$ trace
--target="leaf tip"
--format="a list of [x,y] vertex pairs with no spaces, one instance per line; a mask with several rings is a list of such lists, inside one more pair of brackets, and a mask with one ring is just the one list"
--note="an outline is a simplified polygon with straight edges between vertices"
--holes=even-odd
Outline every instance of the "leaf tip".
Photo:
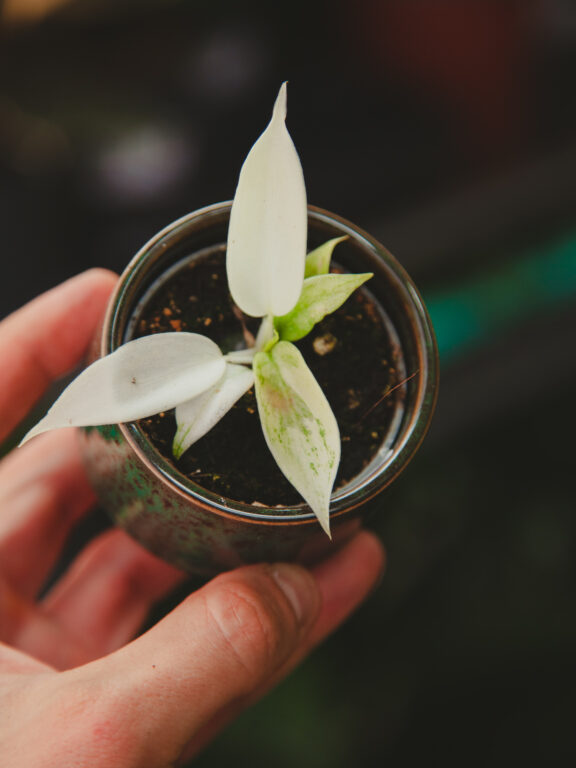
[[287,86],[288,82],[284,80],[279,90],[273,109],[273,120],[285,121],[287,112]]
[[307,254],[305,265],[305,278],[320,275],[324,275],[329,273],[333,252],[337,244],[349,239],[349,235],[344,235],[325,242]]
[[318,514],[316,515],[322,529],[327,536],[332,542],[332,534],[330,528],[330,521],[329,514],[325,516],[324,515],[320,516]]
[[45,417],[27,432],[18,444],[18,448],[22,447],[26,443],[35,437],[45,432],[49,431],[50,428],[44,425],[45,419]]
[[330,499],[329,495],[327,499],[315,499],[311,504],[309,499],[308,502],[311,509],[325,534],[332,540],[332,536],[330,528]]
[[357,275],[359,281],[358,288],[369,280],[374,277],[374,273],[370,272],[366,273],[361,273]]

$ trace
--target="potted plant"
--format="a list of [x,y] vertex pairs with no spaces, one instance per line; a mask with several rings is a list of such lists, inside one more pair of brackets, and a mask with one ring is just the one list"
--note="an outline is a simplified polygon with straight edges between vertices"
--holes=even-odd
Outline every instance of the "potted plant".
[[50,428],[82,425],[82,446],[88,473],[101,500],[118,524],[158,555],[190,571],[208,573],[259,560],[310,560],[320,557],[359,526],[373,498],[404,468],[423,438],[434,407],[437,375],[436,346],[427,313],[413,284],[396,260],[365,232],[333,214],[307,206],[301,165],[285,126],[286,86],[282,85],[270,122],[244,162],[233,204],[223,203],[192,213],[161,231],[136,255],[124,273],[107,310],[97,360],[70,385],[26,439]]

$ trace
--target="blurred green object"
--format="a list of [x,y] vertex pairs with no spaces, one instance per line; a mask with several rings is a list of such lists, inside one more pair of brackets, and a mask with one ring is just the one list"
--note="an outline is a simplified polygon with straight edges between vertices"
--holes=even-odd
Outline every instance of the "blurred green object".
[[450,286],[426,296],[426,301],[437,336],[441,360],[449,361],[469,348],[490,340],[491,335],[502,331],[516,322],[543,310],[576,299],[576,231],[552,242],[548,247],[536,249],[504,265],[496,271],[467,280],[456,286]]

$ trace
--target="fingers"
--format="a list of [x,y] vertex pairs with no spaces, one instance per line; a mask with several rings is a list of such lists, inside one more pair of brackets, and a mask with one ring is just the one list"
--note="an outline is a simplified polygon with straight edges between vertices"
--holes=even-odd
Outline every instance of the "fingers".
[[344,620],[348,618],[378,584],[383,574],[385,554],[382,544],[376,536],[366,531],[361,531],[345,546],[329,558],[312,569],[321,597],[321,610],[310,632],[274,674],[269,677],[253,690],[247,698],[219,711],[195,738],[186,751],[186,758],[190,759],[214,738],[216,734],[244,709],[262,697],[285,677],[309,654],[311,650],[336,629]]
[[261,697],[291,671],[311,650],[328,636],[353,613],[379,582],[383,573],[385,561],[385,554],[382,544],[375,535],[367,531],[361,531],[342,548],[333,555],[312,569],[321,597],[321,610],[313,627],[306,639],[294,652],[273,678],[266,681],[264,687],[255,691],[254,700]]
[[[55,648],[58,655],[66,653],[68,646],[67,638],[63,636],[58,627],[40,612],[36,608],[33,602],[25,598],[0,576],[0,645],[6,643],[13,647],[15,652],[35,658],[39,665],[50,661],[49,656]],[[5,663],[8,668],[15,657],[5,651],[0,657],[0,664]]]
[[66,538],[74,524],[93,504],[94,495],[87,481],[80,457],[75,431],[65,430],[41,436],[21,449],[15,450],[0,462],[0,571],[26,597],[33,598],[42,586],[58,558]]
[[105,680],[114,682],[106,692],[110,708],[107,717],[142,745],[150,766],[172,764],[194,732],[211,720],[214,714],[239,699],[243,699],[264,679],[272,675],[308,633],[320,609],[319,591],[311,574],[300,566],[251,566],[221,575],[189,597],[155,627],[132,643],[109,657],[70,674],[79,676],[92,687]]
[[[124,727],[146,742],[151,766],[167,764],[176,759],[186,742],[196,732],[203,739],[239,710],[249,700],[288,670],[361,602],[372,588],[382,569],[382,549],[370,534],[363,533],[313,573],[298,566],[282,564],[246,567],[220,576],[191,596],[153,629],[117,653],[77,673],[116,681],[111,701],[114,719],[125,717]],[[150,717],[156,726],[149,729]]]
[[0,674],[20,675],[35,674],[52,671],[51,667],[26,654],[0,642]]
[[133,638],[144,622],[152,606],[184,580],[185,576],[182,572],[153,556],[121,530],[113,529],[96,538],[78,557],[66,575],[61,579],[42,604],[43,613],[71,640],[74,650],[73,657],[49,659],[58,668],[66,668],[93,660],[118,648]]
[[316,566],[313,570],[322,598],[322,611],[309,638],[307,650],[322,641],[350,615],[376,586],[382,577],[385,563],[385,552],[380,540],[373,534],[367,531],[361,531],[342,549],[330,558]]
[[0,382],[0,411],[2,418],[0,429],[0,441],[8,435],[22,419],[51,382],[70,370],[81,361],[96,331],[117,278],[109,271],[94,269],[77,276],[37,298],[5,319],[0,324],[0,356],[3,372]]
[[27,599],[0,578],[0,639],[58,669],[75,667],[101,657],[132,639],[146,618],[153,604],[184,580],[184,574],[151,555],[120,530],[111,530],[94,540],[79,557],[43,602],[38,605]]

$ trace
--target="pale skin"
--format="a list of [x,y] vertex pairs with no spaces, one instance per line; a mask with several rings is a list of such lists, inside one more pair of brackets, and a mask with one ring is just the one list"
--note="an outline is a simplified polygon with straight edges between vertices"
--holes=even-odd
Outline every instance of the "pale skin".
[[[60,554],[70,529],[94,503],[78,454],[75,430],[68,429],[42,435],[0,461],[0,763],[15,768],[135,767],[160,768],[176,765],[192,756],[241,710],[262,696],[353,612],[374,587],[383,569],[383,549],[373,534],[361,532],[329,559],[311,569],[285,564],[265,564],[240,568],[218,576],[188,597],[146,633],[136,636],[152,605],[183,580],[183,574],[149,554],[120,530],[112,529],[93,540],[45,597],[36,597]],[[83,360],[117,277],[103,270],[91,270],[46,293],[0,323],[0,442],[17,426],[48,385]]]

